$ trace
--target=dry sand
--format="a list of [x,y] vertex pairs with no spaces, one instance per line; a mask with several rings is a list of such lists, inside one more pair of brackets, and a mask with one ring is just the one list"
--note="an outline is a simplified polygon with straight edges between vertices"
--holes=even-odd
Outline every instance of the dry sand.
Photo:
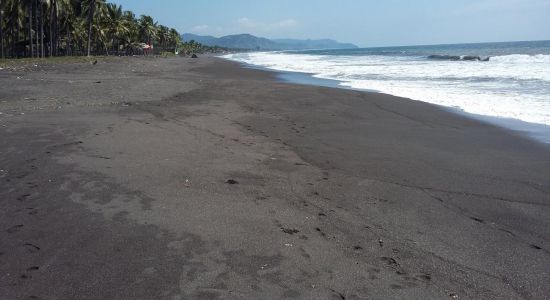
[[458,116],[431,105],[392,96],[277,82],[273,73],[247,69],[215,58],[194,59],[113,58],[94,65],[77,63],[0,70],[0,299],[499,299],[542,299],[550,295],[550,152],[547,147],[499,128]]

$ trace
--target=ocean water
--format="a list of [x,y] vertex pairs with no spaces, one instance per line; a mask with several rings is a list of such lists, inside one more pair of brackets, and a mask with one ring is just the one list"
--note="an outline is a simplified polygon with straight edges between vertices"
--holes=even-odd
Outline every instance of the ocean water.
[[[443,45],[372,48],[359,49],[237,53],[223,56],[228,59],[256,66],[279,71],[307,73],[316,78],[334,80],[342,87],[380,92],[454,108],[467,113],[501,119],[516,119],[511,124],[530,123],[537,130],[544,128],[550,129],[550,41]],[[550,142],[550,134],[546,134],[544,142]],[[522,130],[529,127],[524,125]]]

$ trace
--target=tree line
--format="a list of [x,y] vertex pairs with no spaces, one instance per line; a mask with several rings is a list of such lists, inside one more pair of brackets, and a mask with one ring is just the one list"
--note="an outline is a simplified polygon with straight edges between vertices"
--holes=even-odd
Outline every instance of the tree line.
[[156,51],[174,51],[181,43],[181,37],[177,30],[158,24],[151,16],[143,15],[138,18],[133,12],[124,9],[119,5],[109,3],[104,0],[0,0],[0,58],[42,57],[78,55],[123,55],[148,53],[148,45],[153,45]]

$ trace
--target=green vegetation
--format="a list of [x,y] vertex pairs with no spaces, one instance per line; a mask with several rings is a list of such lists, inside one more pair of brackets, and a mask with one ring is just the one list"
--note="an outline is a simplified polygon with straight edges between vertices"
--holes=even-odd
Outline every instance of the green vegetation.
[[199,54],[202,53],[221,53],[229,51],[231,51],[227,48],[226,48],[215,46],[207,46],[200,43],[193,41],[195,40],[191,40],[186,42],[182,42],[179,46],[180,52],[180,54],[185,55],[191,55],[195,53]]
[[[40,58],[58,56],[109,55],[158,54],[172,52],[182,44],[181,37],[177,30],[160,25],[149,16],[143,15],[137,18],[133,12],[123,10],[121,6],[101,0],[0,0],[0,58]],[[152,49],[148,49],[148,45],[153,45]]]

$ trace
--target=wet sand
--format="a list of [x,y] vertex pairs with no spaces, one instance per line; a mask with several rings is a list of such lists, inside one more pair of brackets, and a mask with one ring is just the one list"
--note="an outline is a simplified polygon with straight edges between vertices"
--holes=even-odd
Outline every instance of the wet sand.
[[446,112],[436,106],[386,95],[278,82],[274,73],[248,69],[214,58],[202,57],[198,59],[111,58],[95,65],[76,63],[0,70],[0,299],[505,299],[542,299],[550,295],[550,149],[506,130]]

